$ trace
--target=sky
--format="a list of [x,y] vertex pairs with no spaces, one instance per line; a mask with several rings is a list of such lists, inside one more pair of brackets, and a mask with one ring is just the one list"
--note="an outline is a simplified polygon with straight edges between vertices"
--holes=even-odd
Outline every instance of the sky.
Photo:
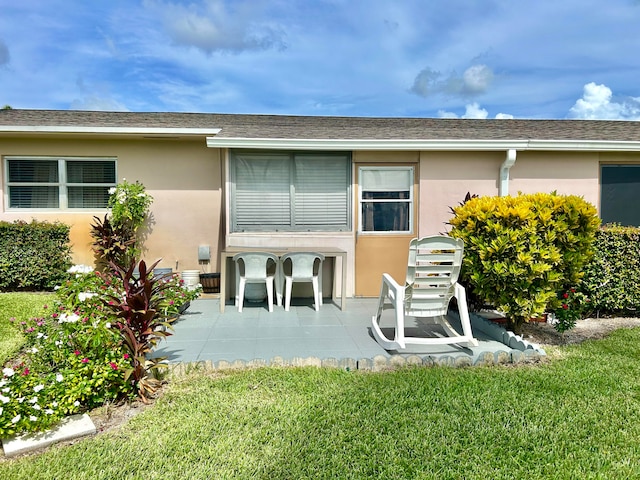
[[228,113],[389,117],[570,119],[640,120],[640,0],[114,0],[0,0],[0,106],[31,109]]

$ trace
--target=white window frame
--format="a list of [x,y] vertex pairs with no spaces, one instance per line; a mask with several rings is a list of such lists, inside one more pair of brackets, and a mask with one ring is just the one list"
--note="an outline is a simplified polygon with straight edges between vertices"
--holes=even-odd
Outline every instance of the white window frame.
[[[342,232],[351,231],[351,164],[351,154],[347,152],[286,151],[264,151],[230,150],[230,162],[230,233],[238,233],[261,232],[265,233],[286,232]],[[289,178],[284,181],[288,184],[287,192],[281,191],[272,193],[277,196],[284,195],[290,212],[284,216],[280,211],[280,218],[288,217],[280,223],[269,221],[262,225],[257,221],[254,225],[242,224],[237,215],[237,183],[239,158],[249,157],[251,161],[260,161],[259,157],[264,156],[265,159],[278,159],[288,163],[287,170]],[[296,195],[300,195],[295,179],[296,171],[296,160],[304,159],[308,162],[312,161],[322,162],[323,157],[328,158],[334,157],[344,159],[344,196],[341,192],[339,197],[343,197],[344,205],[340,204],[340,212],[344,207],[344,223],[337,224],[328,222],[324,223],[318,221],[317,212],[311,212],[308,218],[315,217],[313,222],[308,224],[296,223],[301,211],[297,211]],[[265,199],[268,194],[265,190]]]
[[[359,181],[358,190],[358,235],[383,235],[414,234],[414,194],[415,170],[413,166],[382,166],[368,165],[359,167],[358,177]],[[391,172],[392,171],[406,171],[410,172],[409,199],[363,199],[362,179],[364,170],[375,170]],[[391,230],[387,231],[381,230],[379,231],[363,230],[363,223],[362,206],[366,203],[407,203],[409,206],[408,211],[409,219],[408,217],[409,230]]]
[[[68,187],[94,187],[96,186],[108,188],[117,186],[117,159],[114,157],[71,157],[49,156],[4,156],[4,200],[5,210],[15,212],[22,211],[26,212],[43,211],[77,211],[81,212],[92,211],[102,212],[107,210],[107,207],[101,208],[96,207],[78,208],[72,208],[68,207]],[[9,161],[56,161],[58,170],[58,182],[9,182]],[[58,187],[58,207],[44,208],[46,207],[35,207],[31,208],[21,207],[10,207],[10,186],[54,186]],[[113,182],[87,183],[71,183],[67,181],[67,162],[71,161],[85,161],[89,162],[96,161],[110,161],[114,163],[114,175]]]

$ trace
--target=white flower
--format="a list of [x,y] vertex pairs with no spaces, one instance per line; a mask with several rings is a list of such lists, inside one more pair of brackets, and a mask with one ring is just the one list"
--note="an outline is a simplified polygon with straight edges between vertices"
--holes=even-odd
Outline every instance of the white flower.
[[43,411],[45,412],[44,413],[48,415],[50,415],[54,413],[52,409],[47,409]]
[[37,395],[36,397],[34,397],[28,401],[29,403],[33,404],[37,403],[38,399]]
[[17,399],[19,403],[23,403],[23,402],[25,399],[25,397],[20,397]]
[[116,187],[110,187],[108,191],[109,195],[113,195],[116,191]]
[[80,402],[76,400],[74,403],[75,408],[76,407],[80,406]]
[[56,381],[58,382],[62,382],[64,378],[62,374],[58,373],[56,375]]
[[42,338],[46,335],[42,332],[40,332],[37,334],[37,338]]
[[18,422],[20,420],[21,416],[19,413],[18,415],[17,415],[13,418],[12,418],[11,422],[14,424]]
[[97,295],[96,293],[88,292],[81,292],[78,294],[78,298],[80,302],[84,302],[85,300],[93,297]]
[[4,387],[7,383],[4,379],[2,380],[0,380],[0,387]]
[[33,415],[30,415],[29,417],[30,421],[34,421],[33,422],[37,421],[37,417]]
[[80,318],[78,314],[72,313],[70,314],[62,313],[59,318],[58,323],[74,323],[78,322]]
[[42,390],[43,388],[44,390],[44,386],[43,384],[39,384],[34,387],[34,390],[36,393]]
[[60,347],[61,346],[63,342],[59,340],[57,340],[54,342],[56,346]]
[[58,406],[58,404],[55,400],[53,403],[52,401],[52,405],[54,408]]
[[31,352],[32,353],[38,353],[39,350],[35,347],[32,347]]
[[12,368],[6,367],[8,368],[4,368],[3,371],[4,376],[9,377],[13,376],[15,373],[15,372]]
[[54,286],[54,291],[56,291],[60,289],[60,286],[56,286],[58,285]]
[[94,271],[94,269],[92,266],[79,264],[80,265],[75,265],[68,269],[67,271],[68,273],[85,274],[90,273]]
[[2,415],[3,411],[3,407],[0,407],[0,417]]
[[10,392],[10,388],[8,387],[6,387],[2,389],[2,392],[6,393]]
[[9,402],[10,400],[10,398],[8,397],[6,397],[2,395],[0,395],[0,401],[5,404]]
[[105,325],[106,328],[109,329],[111,328],[111,323],[109,322],[108,321]]
[[37,410],[41,410],[41,408],[39,404],[35,404],[34,406],[33,404],[33,409]]

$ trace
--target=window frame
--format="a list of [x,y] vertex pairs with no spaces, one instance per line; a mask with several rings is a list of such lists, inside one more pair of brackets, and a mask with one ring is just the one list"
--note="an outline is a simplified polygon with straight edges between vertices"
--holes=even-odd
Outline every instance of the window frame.
[[[117,157],[98,157],[48,156],[8,155],[4,157],[4,199],[5,211],[18,212],[33,212],[37,211],[46,212],[68,211],[70,212],[107,211],[107,204],[103,207],[69,207],[69,188],[78,187],[104,187],[108,189],[117,186]],[[9,161],[57,161],[57,171],[58,177],[57,182],[11,182],[9,176]],[[54,186],[58,188],[58,207],[10,207],[10,190],[12,186],[34,187],[43,186]],[[93,162],[113,162],[113,182],[89,182],[85,183],[69,182],[67,164],[74,161]]]
[[[414,190],[415,180],[415,169],[413,165],[399,165],[395,166],[387,165],[368,165],[359,167],[358,178],[358,234],[363,236],[372,235],[410,235],[414,234],[414,224],[415,194]],[[363,198],[364,192],[362,185],[363,172],[367,170],[390,171],[404,171],[409,172],[410,183],[408,187],[409,197],[405,199],[367,199]],[[408,230],[363,230],[363,209],[365,204],[408,204]]]
[[[352,230],[352,214],[351,210],[352,198],[352,153],[345,151],[315,151],[283,150],[257,150],[231,149],[229,153],[230,205],[229,211],[230,221],[229,225],[230,233],[238,234],[247,233],[267,233],[292,232],[296,233],[313,232],[347,232]],[[270,224],[265,228],[262,224],[250,225],[239,225],[237,210],[237,186],[239,158],[243,156],[254,157],[254,161],[261,161],[257,157],[264,156],[265,159],[269,158],[280,157],[286,161],[289,178],[289,186],[287,195],[289,211],[287,224]],[[344,209],[344,215],[345,223],[338,225],[329,223],[319,224],[310,224],[296,223],[297,213],[296,192],[300,190],[296,181],[296,160],[304,159],[308,161],[322,161],[322,159],[309,160],[314,157],[325,157],[339,159],[344,159],[344,205],[340,199],[340,210]]]

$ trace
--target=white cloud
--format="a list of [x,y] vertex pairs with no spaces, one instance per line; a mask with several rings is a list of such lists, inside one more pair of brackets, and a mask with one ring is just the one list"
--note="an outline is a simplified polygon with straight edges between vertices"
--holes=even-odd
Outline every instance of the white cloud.
[[617,102],[612,100],[613,96],[611,89],[603,84],[599,85],[592,82],[585,85],[582,98],[578,99],[574,105],[570,110],[569,114],[569,118],[582,119],[640,120],[640,97],[629,97]]
[[285,47],[283,30],[277,25],[260,18],[261,10],[256,2],[236,1],[226,4],[221,0],[206,0],[198,4],[192,3],[186,5],[173,3],[149,2],[149,6],[157,6],[164,13],[167,32],[171,38],[177,45],[192,46],[209,54],[216,52],[238,53],[247,50],[263,50],[273,48],[281,49]]
[[441,73],[433,70],[428,67],[422,70],[415,78],[411,91],[420,96],[426,97],[430,95],[441,93],[450,95],[473,96],[481,94],[486,92],[493,81],[494,75],[492,69],[486,65],[480,64],[469,67],[460,77],[456,72],[453,72],[445,79]]
[[[438,118],[452,118],[475,119],[484,119],[488,118],[488,111],[480,106],[477,102],[474,102],[465,106],[465,112],[460,118],[456,113],[448,111],[442,110],[438,110]],[[515,117],[511,114],[499,113],[494,117],[497,119],[512,119]]]

